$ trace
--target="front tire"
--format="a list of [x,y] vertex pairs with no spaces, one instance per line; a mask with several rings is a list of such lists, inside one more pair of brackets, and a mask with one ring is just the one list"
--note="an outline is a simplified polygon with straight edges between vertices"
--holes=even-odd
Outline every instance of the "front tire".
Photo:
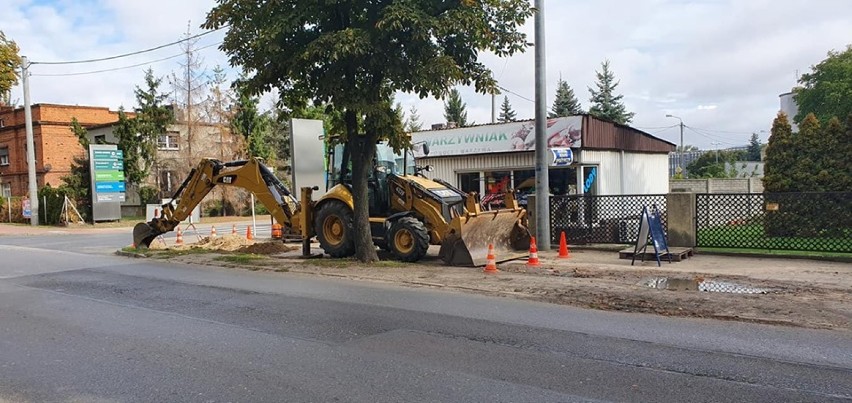
[[429,245],[429,234],[423,222],[413,217],[403,217],[396,221],[391,227],[387,235],[387,243],[394,256],[399,260],[406,262],[415,262],[420,260],[427,254]]
[[316,234],[321,247],[330,256],[336,258],[343,258],[352,256],[355,252],[354,236],[353,213],[351,209],[344,203],[337,201],[330,201],[320,207],[316,214],[315,225]]

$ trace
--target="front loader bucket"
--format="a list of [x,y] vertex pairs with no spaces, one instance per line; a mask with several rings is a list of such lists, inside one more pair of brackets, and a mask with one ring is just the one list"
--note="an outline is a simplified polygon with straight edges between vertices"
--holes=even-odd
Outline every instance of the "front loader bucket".
[[162,233],[157,230],[152,226],[147,223],[139,223],[134,226],[133,233],[133,240],[135,247],[140,249],[144,249],[148,248],[153,240]]
[[485,266],[487,258],[489,244],[493,245],[497,262],[521,258],[528,254],[530,236],[525,224],[526,219],[524,210],[500,210],[492,212],[488,211],[466,217],[456,217],[451,225],[453,229],[443,240],[439,254],[445,264],[455,266]]

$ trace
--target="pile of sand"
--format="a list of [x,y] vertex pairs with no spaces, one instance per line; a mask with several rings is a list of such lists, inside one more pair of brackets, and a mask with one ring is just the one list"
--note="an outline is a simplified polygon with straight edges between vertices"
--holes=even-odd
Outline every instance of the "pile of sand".
[[195,248],[199,248],[212,250],[231,251],[236,251],[241,248],[255,244],[255,240],[248,240],[241,236],[235,235],[227,235],[213,238],[209,237],[204,237],[196,243],[189,246]]

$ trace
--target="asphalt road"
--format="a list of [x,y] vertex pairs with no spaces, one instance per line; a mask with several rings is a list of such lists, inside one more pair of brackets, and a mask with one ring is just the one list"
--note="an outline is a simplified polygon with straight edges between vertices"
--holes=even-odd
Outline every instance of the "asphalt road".
[[393,401],[482,401],[486,402],[613,401],[691,402],[696,401],[852,401],[852,342],[846,333],[596,311],[515,300],[282,273],[249,272],[107,256],[108,250],[126,243],[106,234],[73,236],[0,237],[0,401],[252,401]]

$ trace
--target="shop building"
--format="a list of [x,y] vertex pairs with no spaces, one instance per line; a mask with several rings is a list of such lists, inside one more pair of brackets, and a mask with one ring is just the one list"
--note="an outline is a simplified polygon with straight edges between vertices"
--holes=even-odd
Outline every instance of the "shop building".
[[[598,119],[588,114],[550,119],[547,123],[549,186],[552,195],[586,194],[593,195],[666,194],[669,189],[668,161],[670,152],[675,150],[675,144],[655,137],[638,129]],[[432,165],[431,176],[445,180],[467,192],[478,192],[486,202],[509,188],[519,191],[522,202],[526,194],[534,193],[535,175],[535,121],[520,121],[516,122],[416,132],[411,135],[414,144],[425,143],[429,145],[429,155],[424,155],[422,147],[414,147],[419,165]]]

